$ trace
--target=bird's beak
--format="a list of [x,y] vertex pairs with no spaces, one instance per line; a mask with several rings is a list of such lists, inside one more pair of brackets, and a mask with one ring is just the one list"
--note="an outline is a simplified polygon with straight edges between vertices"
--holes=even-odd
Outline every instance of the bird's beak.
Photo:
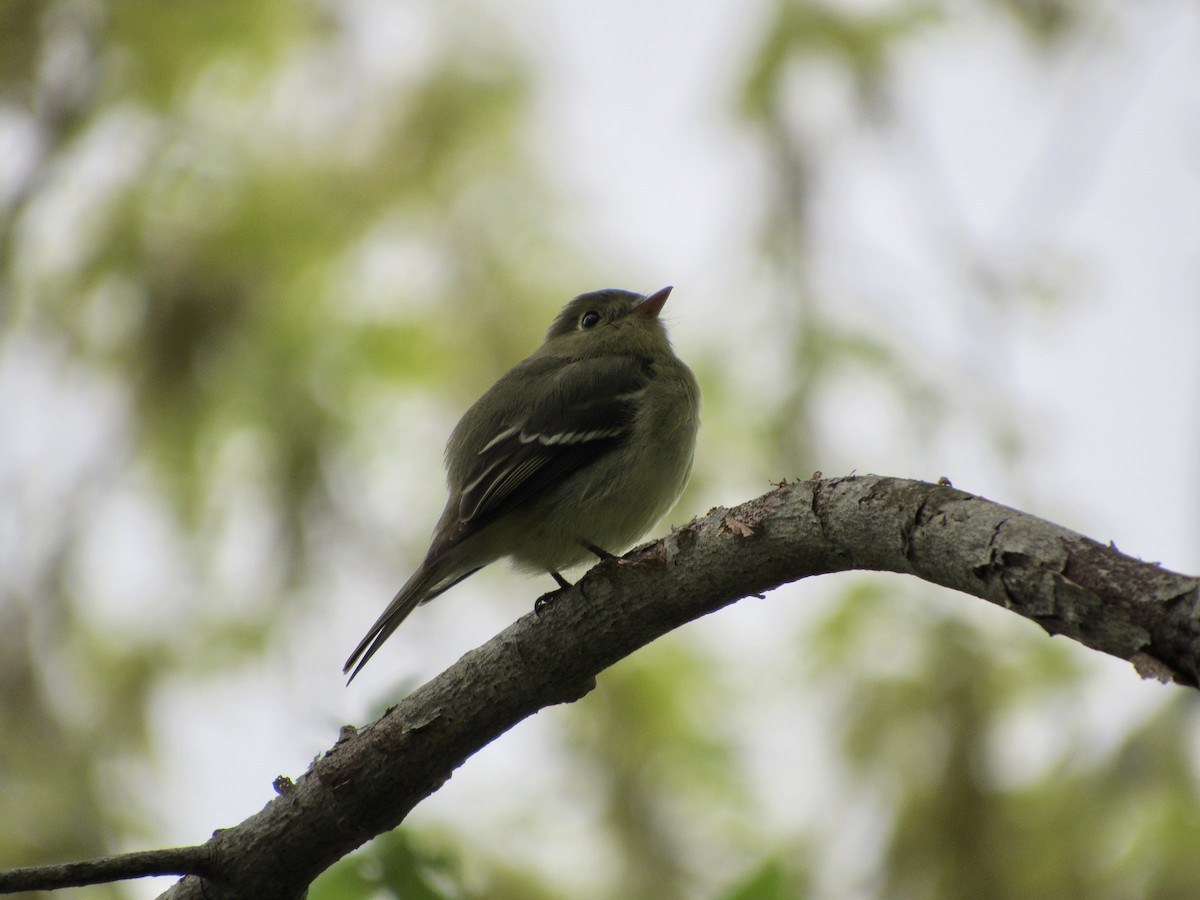
[[642,315],[650,317],[657,317],[664,305],[674,286],[667,286],[642,300],[630,311],[629,315]]

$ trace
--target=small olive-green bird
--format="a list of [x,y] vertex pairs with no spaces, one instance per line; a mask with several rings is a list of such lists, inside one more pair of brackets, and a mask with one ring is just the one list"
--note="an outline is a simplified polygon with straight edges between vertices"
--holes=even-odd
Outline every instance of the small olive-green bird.
[[343,669],[353,678],[416,606],[434,598],[493,561],[508,556],[519,569],[549,573],[562,588],[569,585],[559,572],[594,555],[603,559],[629,547],[663,516],[681,494],[690,473],[698,425],[699,389],[691,370],[675,355],[659,316],[672,287],[648,295],[606,288],[571,299],[552,324],[540,348],[501,377],[464,415],[449,438],[445,452],[449,496],[426,556],[350,656]]

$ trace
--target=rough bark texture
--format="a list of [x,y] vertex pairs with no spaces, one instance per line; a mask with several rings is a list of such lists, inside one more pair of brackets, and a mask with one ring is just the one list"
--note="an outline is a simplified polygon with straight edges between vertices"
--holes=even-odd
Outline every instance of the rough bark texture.
[[358,731],[350,729],[295,782],[282,778],[275,783],[279,797],[236,827],[219,831],[203,846],[204,877],[187,876],[164,895],[173,898],[298,898],[321,871],[372,837],[398,825],[418,802],[438,789],[468,757],[526,717],[549,705],[574,701],[589,692],[599,672],[664,633],[742,598],[811,575],[854,569],[890,571],[911,575],[989,600],[1097,650],[1133,661],[1140,672],[1195,687],[1200,675],[1200,581],[1122,555],[1118,551],[1034,517],[945,486],[871,475],[791,483],[733,509],[719,508],[622,558],[599,564],[539,615],[530,613],[404,699],[375,722]]

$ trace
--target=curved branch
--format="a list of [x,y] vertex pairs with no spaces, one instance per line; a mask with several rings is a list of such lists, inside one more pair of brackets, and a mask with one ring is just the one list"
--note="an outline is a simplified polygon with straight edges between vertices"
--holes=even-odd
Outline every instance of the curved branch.
[[717,508],[658,541],[596,566],[540,614],[530,613],[417,690],[359,732],[351,728],[294,783],[281,777],[275,784],[280,796],[236,827],[218,832],[204,845],[207,873],[182,879],[165,896],[175,898],[297,898],[320,872],[367,840],[398,825],[415,805],[438,789],[467,758],[526,717],[549,705],[574,701],[589,692],[599,672],[670,630],[738,600],[808,576],[852,569],[881,570],[913,575],[996,603],[1094,649],[1133,661],[1142,672],[1195,687],[1200,677],[1200,581],[1136,560],[1064,528],[949,487],[875,475],[791,483],[733,509]]

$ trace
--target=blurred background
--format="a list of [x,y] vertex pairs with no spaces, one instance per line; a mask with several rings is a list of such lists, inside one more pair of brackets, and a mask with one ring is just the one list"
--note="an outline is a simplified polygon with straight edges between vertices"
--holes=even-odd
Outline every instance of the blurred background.
[[[442,502],[441,448],[459,414],[502,371],[534,348],[563,302],[586,289],[676,287],[666,314],[678,352],[697,371],[706,399],[694,478],[669,522],[758,496],[779,479],[870,472],[952,482],[1182,572],[1200,572],[1200,17],[1193,0],[768,0],[513,2],[3,0],[0,10],[0,866],[10,867],[199,841],[266,804],[276,775],[298,776],[346,722],[361,724],[522,614],[551,584],[492,567],[414,615],[348,690],[339,667],[421,555]],[[1127,664],[1085,650],[997,608],[902,577],[850,573],[788,586],[691,624],[608,671],[581,703],[543,711],[470,760],[403,825],[324,874],[310,897],[328,898],[1174,898],[1196,895],[1200,876],[1200,710],[1195,692],[1141,681]],[[173,878],[55,896],[152,897]]]

